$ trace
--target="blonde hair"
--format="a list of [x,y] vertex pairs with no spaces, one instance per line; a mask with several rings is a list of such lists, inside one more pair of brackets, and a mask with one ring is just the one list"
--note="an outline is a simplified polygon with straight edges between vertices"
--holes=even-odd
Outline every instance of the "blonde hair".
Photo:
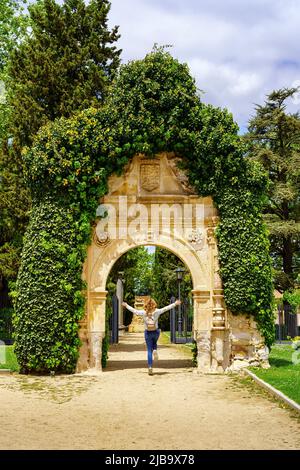
[[144,309],[146,313],[146,314],[150,314],[154,312],[156,310],[157,304],[154,299],[150,298],[145,302],[144,307]]

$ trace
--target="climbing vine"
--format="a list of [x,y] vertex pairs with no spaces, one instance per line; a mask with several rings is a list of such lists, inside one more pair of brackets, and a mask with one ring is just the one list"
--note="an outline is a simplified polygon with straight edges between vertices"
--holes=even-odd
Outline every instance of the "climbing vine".
[[125,164],[138,152],[151,159],[161,151],[173,152],[181,158],[190,180],[200,195],[213,197],[221,218],[217,233],[219,246],[221,270],[227,306],[234,312],[254,314],[268,345],[273,342],[272,294],[271,271],[266,230],[262,223],[261,210],[267,178],[260,167],[246,161],[237,126],[228,112],[202,103],[193,80],[186,65],[179,62],[162,49],[156,49],[142,60],[123,65],[111,88],[107,103],[100,109],[88,109],[68,120],[61,119],[40,130],[32,148],[25,152],[26,178],[32,194],[33,204],[30,224],[26,235],[15,300],[16,351],[22,372],[45,371],[74,372],[78,355],[78,323],[84,311],[84,286],[81,280],[82,269],[99,199],[106,192],[108,176],[114,172],[121,174]]

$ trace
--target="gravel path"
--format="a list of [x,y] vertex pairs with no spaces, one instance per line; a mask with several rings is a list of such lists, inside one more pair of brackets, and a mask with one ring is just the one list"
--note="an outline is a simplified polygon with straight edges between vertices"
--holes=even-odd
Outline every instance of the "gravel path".
[[142,334],[127,334],[122,337],[119,345],[111,348],[108,367],[102,374],[93,376],[86,374],[52,377],[0,376],[0,419],[2,427],[0,435],[0,449],[177,449],[300,449],[300,421],[288,410],[281,407],[254,386],[243,386],[237,378],[220,375],[200,375],[191,367],[190,356],[172,345],[161,344],[159,350],[160,359],[157,363],[152,377],[147,375],[146,352]]

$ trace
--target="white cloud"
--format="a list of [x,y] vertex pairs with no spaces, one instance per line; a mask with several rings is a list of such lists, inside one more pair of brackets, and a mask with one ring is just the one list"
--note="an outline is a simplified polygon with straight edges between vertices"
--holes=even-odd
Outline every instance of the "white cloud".
[[[112,0],[112,7],[110,15],[110,25],[120,24],[121,41],[119,46],[123,48],[123,61],[141,58],[152,49],[154,43],[173,45],[173,54],[182,61],[188,63],[200,89],[205,90],[204,101],[223,107],[229,108],[240,125],[244,128],[254,108],[254,103],[260,103],[264,100],[265,94],[277,88],[291,85],[300,78],[299,38],[300,10],[300,0],[136,0]],[[292,112],[297,110],[298,100],[293,100],[290,105]]]

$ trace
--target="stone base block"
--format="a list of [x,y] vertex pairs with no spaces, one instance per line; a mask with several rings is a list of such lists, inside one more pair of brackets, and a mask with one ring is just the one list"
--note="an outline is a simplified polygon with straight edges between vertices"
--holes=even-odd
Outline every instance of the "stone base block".
[[250,316],[244,315],[239,315],[235,316],[229,313],[228,316],[228,328],[220,329],[214,329],[195,332],[195,339],[197,343],[198,353],[197,359],[198,363],[197,372],[208,373],[212,373],[237,372],[246,367],[252,366],[266,368],[270,367],[268,362],[269,352],[268,348],[264,345],[264,340],[257,328],[255,321]]

